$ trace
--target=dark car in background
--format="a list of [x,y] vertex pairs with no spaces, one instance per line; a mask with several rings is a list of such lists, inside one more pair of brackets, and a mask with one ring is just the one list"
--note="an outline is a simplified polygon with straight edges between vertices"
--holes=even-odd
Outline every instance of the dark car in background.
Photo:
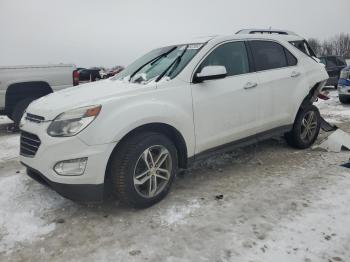
[[341,71],[339,80],[338,85],[338,87],[339,99],[341,103],[350,103],[350,66],[347,66]]
[[95,67],[97,68],[93,67],[95,68],[90,68],[88,69],[84,68],[80,68],[78,69],[79,75],[79,81],[82,82],[90,81],[94,81],[102,79],[101,75],[100,74],[100,70],[102,69]]
[[340,56],[323,56],[318,58],[320,59],[320,60],[326,67],[327,72],[329,76],[329,78],[326,85],[329,86],[333,86],[337,88],[340,75],[340,73],[347,65],[345,59]]
[[106,78],[112,77],[113,76],[124,70],[124,67],[120,66],[116,66],[112,68],[108,71],[107,72]]

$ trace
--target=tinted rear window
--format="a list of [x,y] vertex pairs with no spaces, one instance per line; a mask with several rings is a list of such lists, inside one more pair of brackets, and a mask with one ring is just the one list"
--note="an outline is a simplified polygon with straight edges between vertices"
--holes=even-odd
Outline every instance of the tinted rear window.
[[255,40],[257,41],[251,41],[251,46],[253,54],[255,66],[256,71],[260,71],[273,69],[280,68],[288,66],[288,64],[285,52],[284,47],[277,43],[270,41],[261,41]]
[[316,57],[316,55],[306,40],[300,40],[298,41],[291,41],[290,43],[296,47],[297,48],[304,53],[309,56],[312,56]]
[[284,49],[285,51],[286,56],[288,64],[288,66],[295,66],[297,64],[297,60],[291,52],[286,49]]

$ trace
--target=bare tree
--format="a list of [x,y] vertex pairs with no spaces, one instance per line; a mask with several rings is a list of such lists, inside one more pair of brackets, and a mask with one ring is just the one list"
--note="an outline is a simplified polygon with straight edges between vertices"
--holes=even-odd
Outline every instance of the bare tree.
[[350,58],[350,35],[348,34],[341,33],[340,35],[336,36],[334,40],[335,52],[340,55],[346,58]]
[[308,40],[309,43],[312,48],[318,56],[340,55],[341,56],[347,59],[350,59],[350,34],[348,33],[342,33],[329,39],[325,40],[321,43],[318,39],[312,38]]
[[314,38],[310,38],[308,41],[308,42],[310,46],[317,56],[321,55],[322,53],[322,45],[320,41],[318,39]]
[[329,40],[325,40],[322,45],[322,55],[325,56],[335,55],[336,53],[334,45],[334,41]]

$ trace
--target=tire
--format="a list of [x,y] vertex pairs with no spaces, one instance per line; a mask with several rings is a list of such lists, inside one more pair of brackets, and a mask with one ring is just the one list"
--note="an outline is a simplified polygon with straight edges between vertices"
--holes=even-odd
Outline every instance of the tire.
[[[293,127],[291,131],[285,134],[286,142],[291,146],[300,149],[305,149],[310,147],[314,143],[318,136],[320,129],[321,123],[321,119],[319,111],[317,107],[313,105],[307,105],[300,108],[295,120]],[[310,125],[308,123],[311,121]]]
[[[169,138],[162,134],[153,132],[143,132],[131,136],[124,141],[115,151],[112,155],[110,161],[107,175],[110,181],[112,191],[122,203],[130,207],[145,208],[154,205],[165,197],[168,193],[178,169],[177,149]],[[155,164],[162,151],[162,156],[158,162],[162,171],[158,170],[156,166],[152,167],[152,162],[150,156],[152,154]],[[168,170],[168,173],[164,172],[164,168]],[[150,168],[147,167],[146,160],[148,164]],[[136,184],[136,181],[141,184]]]
[[348,97],[340,95],[339,98],[340,102],[344,104],[350,103],[349,102],[350,99]]
[[15,124],[16,127],[18,127],[20,123],[20,121],[26,109],[29,105],[31,102],[35,100],[35,98],[27,98],[22,100],[15,105],[11,115],[11,120],[13,120]]

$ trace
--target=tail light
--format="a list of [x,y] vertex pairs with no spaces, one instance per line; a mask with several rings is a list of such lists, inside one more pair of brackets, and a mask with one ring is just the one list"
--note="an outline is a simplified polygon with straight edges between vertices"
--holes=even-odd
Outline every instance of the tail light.
[[79,74],[78,70],[74,70],[73,73],[73,86],[79,85]]

